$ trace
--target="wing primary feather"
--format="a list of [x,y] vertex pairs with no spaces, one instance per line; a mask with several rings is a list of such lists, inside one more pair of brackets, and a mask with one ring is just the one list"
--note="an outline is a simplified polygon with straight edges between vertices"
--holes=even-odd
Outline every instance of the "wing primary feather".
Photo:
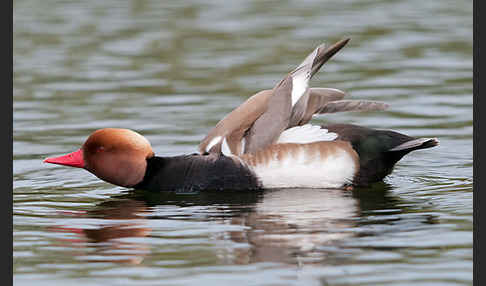
[[329,102],[317,111],[315,112],[320,114],[329,113],[343,112],[352,111],[379,111],[387,109],[390,106],[387,104],[382,102],[361,100],[338,100]]

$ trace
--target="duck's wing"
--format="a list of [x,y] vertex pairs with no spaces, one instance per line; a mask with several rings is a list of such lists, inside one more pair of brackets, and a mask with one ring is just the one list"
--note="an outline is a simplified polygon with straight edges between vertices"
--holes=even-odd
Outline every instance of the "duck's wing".
[[344,47],[350,39],[344,39],[329,47],[321,44],[310,53],[299,66],[290,73],[274,87],[272,94],[265,111],[253,124],[245,137],[245,142],[244,153],[252,153],[274,143],[283,131],[291,125],[293,118],[301,118],[306,110],[310,92],[309,81],[312,77],[322,66],[326,62],[343,47]]
[[[204,139],[199,143],[199,150],[200,154],[220,151],[224,136],[229,148],[233,154],[242,154],[245,140],[245,134],[257,119],[266,111],[269,100],[273,94],[273,90],[264,90],[255,94],[248,99],[218,122],[210,131]],[[309,95],[308,106],[303,118],[292,116],[288,128],[308,123],[314,114],[319,112],[327,103],[341,99],[346,95],[343,91],[331,88],[309,88]],[[335,107],[334,112],[340,112]],[[299,99],[298,105],[301,101]]]
[[[288,126],[292,106],[295,106],[297,102],[301,102],[301,97],[307,97],[314,93],[314,89],[308,89],[308,80],[319,70],[321,66],[347,43],[350,39],[345,39],[327,48],[323,44],[319,46],[310,54],[305,59],[301,64],[282,80],[271,90],[265,90],[255,94],[221,120],[208,134],[199,145],[199,153],[221,152],[221,143],[226,139],[227,148],[234,154],[243,154],[248,146],[248,141],[252,142],[250,149],[258,149],[268,144],[277,139],[280,133]],[[328,100],[332,100],[335,96],[326,89],[318,88],[315,93],[320,94],[324,97],[331,96]],[[255,137],[260,136],[260,130],[270,131],[264,140],[255,140]],[[269,113],[261,119],[259,119],[264,113]],[[304,110],[297,106],[296,110]],[[290,109],[289,106],[287,96],[290,100]],[[279,119],[274,115],[279,114]],[[269,104],[271,98],[273,101]],[[303,103],[306,104],[307,100]]]

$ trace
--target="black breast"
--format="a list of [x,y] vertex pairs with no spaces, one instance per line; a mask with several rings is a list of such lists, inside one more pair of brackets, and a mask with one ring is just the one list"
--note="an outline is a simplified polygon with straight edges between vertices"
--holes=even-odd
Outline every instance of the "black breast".
[[261,189],[261,185],[254,173],[245,166],[230,158],[220,154],[211,154],[205,155],[194,154],[172,157],[154,157],[147,159],[147,170],[143,181],[134,187],[138,189],[142,189],[154,191],[197,192],[211,190],[250,190]]

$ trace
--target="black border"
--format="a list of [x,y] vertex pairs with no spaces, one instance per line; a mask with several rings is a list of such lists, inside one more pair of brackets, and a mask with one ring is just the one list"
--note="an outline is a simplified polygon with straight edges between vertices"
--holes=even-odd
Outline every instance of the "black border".
[[[6,126],[3,132],[6,143],[3,147],[2,157],[4,182],[6,187],[3,191],[6,197],[3,202],[5,213],[2,217],[3,219],[2,224],[7,238],[1,243],[5,248],[3,252],[3,258],[8,260],[3,264],[4,272],[2,285],[13,285],[13,194],[13,132],[13,41],[13,1],[4,1],[2,6],[5,5],[2,14],[8,14],[3,17],[9,22],[2,26],[4,38],[4,45],[2,45],[4,61],[3,77],[4,81],[2,85],[3,89],[3,97],[7,101],[2,105],[2,109],[8,109],[2,111],[1,119]],[[9,67],[7,62],[11,62]]]

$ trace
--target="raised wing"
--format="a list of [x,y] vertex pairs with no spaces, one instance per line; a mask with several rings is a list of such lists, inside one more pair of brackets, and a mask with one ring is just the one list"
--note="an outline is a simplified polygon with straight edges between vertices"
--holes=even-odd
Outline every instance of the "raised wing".
[[[229,147],[233,154],[242,154],[244,135],[258,118],[266,111],[269,100],[273,94],[273,90],[264,90],[255,94],[244,102],[221,120],[216,125],[200,143],[199,148],[199,153],[212,152],[219,152],[223,138],[226,137]],[[346,94],[340,90],[332,88],[310,88],[308,106],[303,118],[292,115],[289,124],[289,128],[294,126],[303,125],[310,121],[315,113],[329,102],[342,99]],[[298,105],[302,104],[302,97],[294,107]]]
[[315,112],[329,102],[342,99],[345,93],[336,89],[318,88],[309,88],[308,84],[313,75],[320,69],[325,62],[346,45],[349,39],[344,39],[327,48],[322,44],[311,52],[298,67],[291,72],[271,90],[264,90],[254,95],[220,121],[200,143],[199,148],[200,153],[221,152],[221,144],[225,142],[225,148],[229,149],[231,153],[239,155],[244,153],[253,152],[275,142],[278,138],[281,132],[290,127],[304,124],[310,120]]
[[[291,119],[301,117],[305,111],[310,92],[309,86],[309,82],[312,77],[322,66],[327,61],[349,41],[349,39],[345,39],[327,48],[323,44],[314,49],[304,60],[301,64],[282,80],[273,90],[272,95],[268,102],[266,110],[254,123],[248,132],[245,136],[245,146],[242,153],[252,153],[276,142],[281,133],[291,125]],[[297,103],[304,102],[301,104]]]

